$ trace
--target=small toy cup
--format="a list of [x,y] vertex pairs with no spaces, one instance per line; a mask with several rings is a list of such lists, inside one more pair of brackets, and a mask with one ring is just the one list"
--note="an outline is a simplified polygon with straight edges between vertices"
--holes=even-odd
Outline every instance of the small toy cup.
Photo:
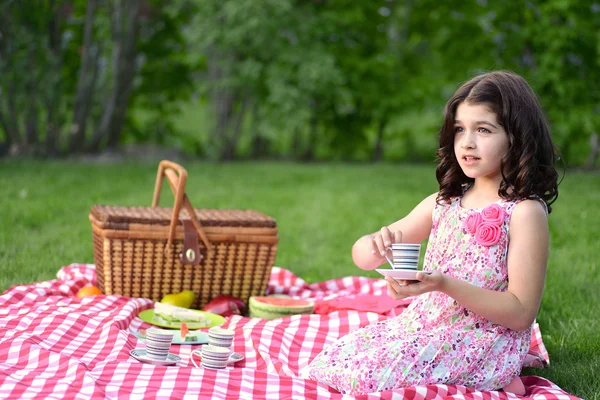
[[209,345],[227,348],[230,349],[231,347],[235,332],[233,330],[220,328],[221,327],[211,327],[208,332],[208,337]]
[[[404,269],[417,270],[419,264],[421,244],[395,243],[386,249],[386,253],[385,256],[392,269]],[[388,252],[392,252],[392,258],[388,257]]]
[[201,352],[202,359],[201,360],[201,365],[206,368],[213,369],[222,369],[226,367],[231,353],[229,349],[223,347],[211,345],[203,345]]
[[170,349],[174,334],[173,331],[164,330],[162,329],[151,328],[146,331],[146,351],[149,358],[156,360],[166,360]]

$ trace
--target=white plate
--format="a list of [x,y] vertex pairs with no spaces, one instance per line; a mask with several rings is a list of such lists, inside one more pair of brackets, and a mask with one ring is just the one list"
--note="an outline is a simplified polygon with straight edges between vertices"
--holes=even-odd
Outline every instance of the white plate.
[[[389,276],[396,280],[417,280],[416,277],[418,270],[410,269],[377,269],[375,270],[384,276]],[[419,272],[424,272],[423,270]]]
[[146,363],[149,363],[155,365],[165,366],[174,365],[178,362],[181,361],[181,357],[169,352],[166,360],[155,360],[150,358],[147,354],[146,349],[134,349],[130,351],[130,355],[139,361]]

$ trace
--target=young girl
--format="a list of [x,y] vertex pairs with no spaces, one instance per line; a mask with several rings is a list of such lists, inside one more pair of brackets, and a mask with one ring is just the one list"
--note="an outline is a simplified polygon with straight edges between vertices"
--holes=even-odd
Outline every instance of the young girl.
[[534,93],[524,79],[514,73],[501,71],[480,75],[463,84],[446,105],[444,122],[440,132],[439,162],[436,173],[440,190],[425,199],[405,217],[357,240],[352,249],[353,260],[360,269],[371,270],[385,263],[384,252],[394,242],[419,243],[429,237],[423,269],[416,277],[417,281],[399,282],[387,277],[388,292],[395,299],[417,296],[400,316],[355,330],[323,350],[303,371],[304,377],[325,383],[342,392],[357,395],[414,385],[435,384],[459,384],[481,390],[497,390],[517,381],[524,358],[530,347],[531,327],[539,308],[544,285],[549,243],[547,216],[558,193],[557,173],[554,167],[555,152],[547,122]]

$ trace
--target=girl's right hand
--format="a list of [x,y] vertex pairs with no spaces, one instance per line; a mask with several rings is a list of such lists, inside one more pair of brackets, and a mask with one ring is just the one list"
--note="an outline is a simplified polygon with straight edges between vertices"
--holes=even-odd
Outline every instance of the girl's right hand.
[[[383,226],[378,233],[372,235],[372,239],[373,247],[372,253],[385,257],[387,250],[391,245],[393,243],[402,243],[402,231],[398,230],[393,233],[387,228],[389,227]],[[399,280],[398,283],[403,286],[417,282],[419,281],[407,280]]]
[[372,248],[371,252],[374,254],[377,254],[383,257],[386,253],[386,249],[390,247],[392,243],[402,243],[402,231],[397,231],[393,233],[389,230],[387,226],[385,226],[380,229],[380,231],[371,235],[372,243]]
[[438,271],[434,271],[427,273],[420,271],[417,274],[417,281],[409,281],[410,285],[394,279],[388,276],[386,278],[388,293],[394,300],[403,299],[410,296],[414,296],[433,291],[440,291],[443,287],[447,279],[446,276]]

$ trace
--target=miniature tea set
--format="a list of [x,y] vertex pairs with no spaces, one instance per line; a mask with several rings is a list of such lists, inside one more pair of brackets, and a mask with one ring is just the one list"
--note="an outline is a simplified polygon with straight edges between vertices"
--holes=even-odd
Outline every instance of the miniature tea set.
[[[144,332],[137,332],[136,336],[147,343],[145,349],[134,349],[130,351],[130,355],[141,362],[164,366],[174,365],[181,361],[181,357],[169,352],[172,344],[202,344],[202,348],[191,351],[190,359],[193,365],[198,368],[201,366],[206,369],[223,369],[232,364],[243,360],[244,356],[231,350],[235,331],[216,326],[209,329],[207,334],[203,332],[189,332],[184,339],[179,331],[154,328],[148,329]],[[190,335],[197,339],[194,341],[187,340]],[[196,362],[195,357],[200,358],[200,364]]]
[[[386,249],[385,257],[392,269],[377,268],[376,271],[385,276],[390,277],[396,280],[402,280],[407,281],[416,280],[416,275],[417,277],[421,248],[421,244],[401,243],[395,243]],[[387,254],[391,252],[392,256],[391,259]]]

